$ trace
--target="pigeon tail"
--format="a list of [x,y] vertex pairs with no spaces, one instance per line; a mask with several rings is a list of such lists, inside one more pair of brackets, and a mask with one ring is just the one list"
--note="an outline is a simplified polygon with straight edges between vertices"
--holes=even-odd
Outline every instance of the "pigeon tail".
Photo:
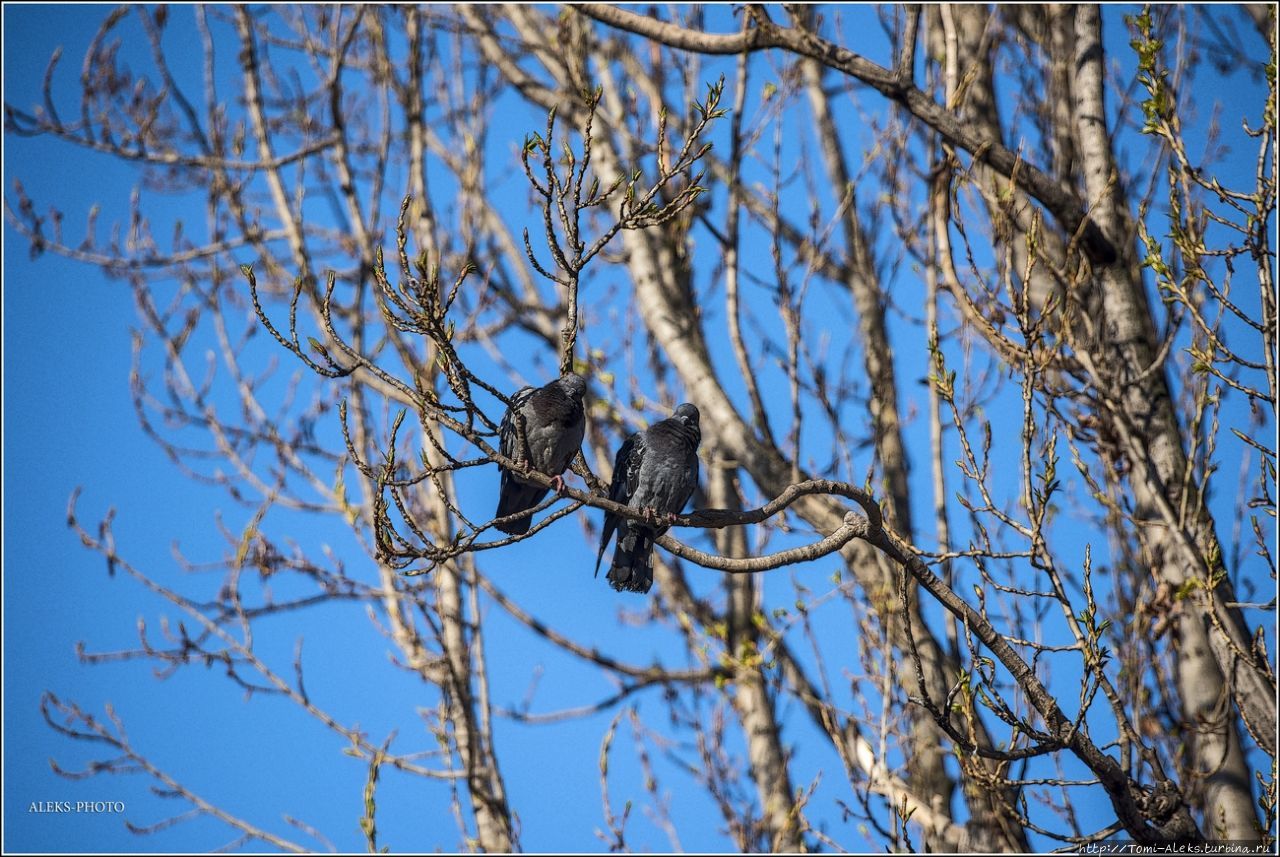
[[654,534],[646,529],[640,528],[633,528],[617,541],[613,561],[607,578],[616,591],[628,591],[647,594],[652,585],[652,575],[651,558]]
[[[504,472],[502,476],[499,501],[495,517],[502,518],[537,506],[547,494],[549,489],[534,485],[527,485],[517,481],[508,473]],[[527,515],[495,526],[498,530],[509,535],[520,535],[526,533],[531,525],[532,515]]]

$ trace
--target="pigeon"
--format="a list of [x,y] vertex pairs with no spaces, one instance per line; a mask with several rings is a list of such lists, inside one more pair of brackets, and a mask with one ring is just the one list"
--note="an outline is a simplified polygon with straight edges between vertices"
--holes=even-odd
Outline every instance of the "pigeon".
[[[514,471],[500,466],[501,482],[496,517],[502,518],[536,507],[550,490],[522,477],[533,470],[552,478],[559,492],[565,486],[561,476],[579,450],[585,433],[584,397],[587,382],[576,373],[568,373],[540,388],[525,387],[514,394],[499,427],[499,446],[501,454],[520,466]],[[497,529],[509,535],[519,535],[527,532],[531,524],[532,514],[497,524]]]
[[651,555],[653,542],[670,527],[659,522],[681,512],[697,487],[699,471],[697,451],[700,442],[699,411],[693,404],[680,404],[671,417],[629,437],[617,453],[609,495],[610,500],[644,512],[653,524],[606,513],[596,567],[597,576],[605,548],[614,532],[618,533],[614,556],[607,578],[616,590],[647,593],[652,585]]

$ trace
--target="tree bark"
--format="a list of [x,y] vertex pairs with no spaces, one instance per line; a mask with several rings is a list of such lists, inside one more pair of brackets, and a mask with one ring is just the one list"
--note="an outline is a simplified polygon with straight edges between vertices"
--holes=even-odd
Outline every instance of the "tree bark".
[[[799,813],[790,776],[787,754],[783,749],[776,707],[760,664],[750,661],[760,650],[760,632],[755,620],[758,610],[754,575],[729,575],[725,577],[726,595],[726,639],[729,657],[736,661],[731,702],[740,720],[747,744],[750,769],[762,810],[762,821],[769,836],[770,850],[774,852],[806,852],[810,850],[800,832]],[[741,509],[742,505],[733,483],[733,473],[728,468],[713,466],[707,469],[706,486],[709,502],[717,508]],[[716,531],[717,548],[723,556],[747,557],[745,533],[742,527],[730,527]]]
[[[1181,508],[1184,472],[1188,466],[1183,450],[1181,432],[1164,370],[1135,377],[1152,363],[1159,347],[1141,281],[1133,276],[1133,239],[1105,122],[1104,61],[1099,7],[1090,5],[1075,9],[1074,108],[1076,142],[1087,197],[1094,202],[1093,217],[1106,236],[1123,251],[1120,260],[1097,271],[1105,318],[1102,340],[1096,343],[1098,382],[1104,386],[1100,394],[1116,401],[1116,411],[1099,415],[1117,422],[1117,435],[1127,439],[1132,466],[1130,481],[1136,501],[1135,517],[1144,523],[1138,533],[1154,574],[1176,589],[1211,572],[1207,558],[1220,551],[1208,511],[1194,497],[1186,520],[1168,520],[1167,509]],[[1197,586],[1195,597],[1184,600],[1177,624],[1176,670],[1184,721],[1190,737],[1194,771],[1205,777],[1204,802],[1206,836],[1257,842],[1260,827],[1253,803],[1251,773],[1245,764],[1233,718],[1227,716],[1230,698],[1222,667],[1232,672],[1237,705],[1274,732],[1275,690],[1251,663],[1240,663],[1239,654],[1250,650],[1239,634],[1242,623],[1238,611],[1223,602],[1235,600],[1225,579],[1214,590]],[[1116,348],[1122,356],[1117,361],[1111,353]]]

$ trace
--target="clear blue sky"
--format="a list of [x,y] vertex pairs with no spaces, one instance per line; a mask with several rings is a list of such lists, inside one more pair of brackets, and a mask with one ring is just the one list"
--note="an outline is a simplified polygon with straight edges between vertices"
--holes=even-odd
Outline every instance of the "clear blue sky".
[[[100,653],[134,647],[140,620],[154,633],[177,614],[83,548],[66,525],[67,498],[81,485],[80,515],[89,528],[114,507],[116,540],[124,556],[160,580],[193,592],[220,582],[181,572],[173,547],[195,561],[218,560],[230,550],[213,525],[218,514],[238,534],[252,512],[230,502],[223,492],[185,479],[139,428],[130,400],[131,332],[139,323],[128,285],[50,253],[31,260],[27,242],[6,223],[4,242],[4,848],[10,851],[204,851],[234,839],[223,825],[202,819],[142,838],[127,832],[123,821],[146,825],[186,808],[151,796],[146,778],[101,776],[73,782],[53,774],[50,759],[71,770],[99,753],[56,735],[39,717],[39,697],[48,690],[102,718],[108,702],[123,719],[136,746],[197,794],[270,830],[307,843],[282,818],[288,815],[320,828],[341,850],[363,850],[359,828],[366,765],[343,754],[341,743],[283,700],[240,695],[214,670],[186,669],[160,681],[139,661],[85,666],[74,655],[78,641]],[[397,748],[423,743],[415,707],[431,701],[418,682],[387,662],[388,647],[358,611],[330,607],[301,619],[258,628],[258,649],[287,668],[297,637],[304,637],[309,692],[333,714],[364,729],[375,743],[399,729]],[[495,729],[499,758],[527,850],[601,851],[598,756],[611,712],[531,729],[500,718]],[[553,627],[570,628],[578,641],[641,663],[657,659],[678,667],[682,647],[662,629],[620,629],[618,611],[645,609],[589,577],[595,551],[571,518],[534,540],[510,548],[487,568],[496,582]],[[19,178],[32,198],[65,207],[68,232],[78,235],[84,212],[95,201],[125,201],[138,176],[125,166],[54,140],[5,137],[5,194]],[[597,671],[556,652],[494,608],[485,630],[496,705],[516,705],[539,672],[536,712],[590,704],[613,690]],[[7,5],[4,9],[5,101],[26,108],[36,101],[49,54],[64,45],[59,87],[74,86],[84,49],[108,7]],[[384,771],[379,794],[379,840],[397,850],[456,846],[446,787]],[[784,702],[785,737],[795,752],[796,787],[827,765],[810,814],[840,831],[844,823],[832,798],[848,798],[841,771],[796,704]],[[717,809],[666,760],[654,759],[663,787],[675,796],[671,809],[686,850],[727,848]],[[925,408],[923,334],[895,316],[903,412]],[[1223,104],[1224,136],[1238,140],[1238,115],[1255,115],[1260,91],[1239,73],[1224,81],[1206,65],[1202,92]],[[329,543],[362,575],[369,562],[341,529],[273,512],[269,524],[312,550]],[[624,722],[616,740],[609,778],[615,813],[627,798],[644,801],[630,730]],[[907,427],[914,456],[917,515],[928,511],[927,424],[918,418]],[[827,588],[835,563],[823,562],[768,578],[764,587],[789,604],[787,575]],[[38,801],[122,801],[125,814],[32,813]],[[661,831],[637,809],[630,826],[633,847],[667,848]],[[507,355],[533,381],[546,380],[554,363],[547,354]],[[539,121],[527,109],[494,146],[509,153]],[[1107,8],[1112,59],[1129,65],[1119,8]],[[463,488],[478,507],[495,502],[497,474],[489,473]],[[160,217],[176,217],[182,200],[148,197]],[[642,714],[666,718],[660,698],[636,696]],[[604,270],[600,285],[626,287],[621,269]],[[875,45],[885,44],[869,10],[862,10],[868,30]],[[1083,808],[1109,818],[1106,801],[1084,798]],[[896,289],[916,289],[912,272],[900,269]],[[171,27],[189,26],[190,9],[178,7]],[[294,367],[262,338],[261,354]],[[710,572],[692,571],[704,591],[716,585]],[[864,107],[880,111],[879,97],[860,92]],[[143,366],[155,377],[161,369],[153,352]],[[1081,533],[1100,551],[1106,536]],[[772,270],[765,252],[756,270]],[[773,312],[761,297],[760,315]]]

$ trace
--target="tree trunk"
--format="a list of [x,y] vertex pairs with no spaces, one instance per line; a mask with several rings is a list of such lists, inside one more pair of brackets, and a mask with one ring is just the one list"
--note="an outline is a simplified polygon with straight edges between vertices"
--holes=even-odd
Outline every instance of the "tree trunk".
[[[1113,421],[1132,464],[1130,482],[1136,501],[1135,517],[1145,524],[1137,531],[1153,573],[1176,590],[1214,570],[1208,558],[1219,552],[1211,518],[1193,490],[1187,519],[1169,521],[1168,510],[1181,508],[1186,463],[1181,432],[1164,370],[1137,376],[1153,363],[1158,347],[1149,306],[1134,264],[1134,238],[1113,158],[1105,120],[1104,67],[1100,11],[1095,5],[1075,9],[1074,108],[1076,142],[1087,198],[1094,201],[1093,219],[1120,252],[1119,261],[1096,272],[1105,316],[1101,339],[1094,344],[1099,391],[1115,408],[1098,416]],[[1225,579],[1213,591],[1197,586],[1195,597],[1184,600],[1177,625],[1176,671],[1185,724],[1190,734],[1192,769],[1204,777],[1205,836],[1257,842],[1260,828],[1253,803],[1251,773],[1244,762],[1221,666],[1231,665],[1237,685],[1236,700],[1260,711],[1274,728],[1275,691],[1248,662],[1236,670],[1238,652],[1249,652],[1248,644],[1241,646],[1239,612],[1222,603],[1235,600]]]

